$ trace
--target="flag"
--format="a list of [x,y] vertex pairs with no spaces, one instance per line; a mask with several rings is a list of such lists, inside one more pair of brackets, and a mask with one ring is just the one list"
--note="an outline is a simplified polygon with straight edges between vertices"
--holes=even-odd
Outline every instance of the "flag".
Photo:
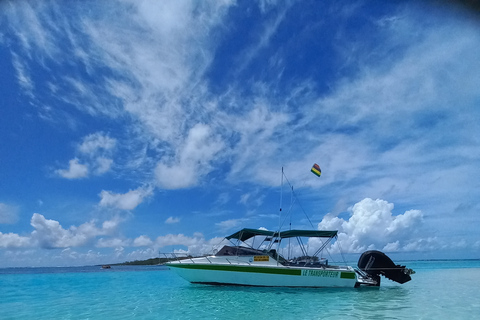
[[321,173],[321,170],[318,164],[315,163],[312,168],[311,171],[313,173],[317,176],[320,177]]

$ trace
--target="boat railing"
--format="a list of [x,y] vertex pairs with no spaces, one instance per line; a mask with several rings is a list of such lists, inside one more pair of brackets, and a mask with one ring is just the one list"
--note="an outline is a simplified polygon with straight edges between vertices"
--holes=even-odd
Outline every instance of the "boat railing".
[[[200,263],[194,259],[203,258],[207,260],[202,260],[201,264],[202,263],[218,263],[219,261],[211,261],[212,256],[207,255],[197,256],[192,256],[187,253],[179,253],[173,252],[171,253],[158,253],[162,258],[163,263],[173,262],[184,263]],[[232,255],[230,259],[224,256],[221,256],[224,260],[230,264],[235,264],[239,263],[238,258],[242,256],[238,256]],[[251,265],[251,261],[241,261],[241,263],[245,263]]]
[[192,259],[196,257],[194,257],[186,253],[170,252],[172,253],[159,253],[163,258],[165,261],[165,263],[175,261],[182,263],[182,261],[185,263],[194,263],[196,262]]

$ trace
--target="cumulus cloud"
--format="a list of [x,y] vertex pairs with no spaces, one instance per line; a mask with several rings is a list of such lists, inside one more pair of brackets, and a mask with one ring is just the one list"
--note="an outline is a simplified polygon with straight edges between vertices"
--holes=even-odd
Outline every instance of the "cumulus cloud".
[[59,169],[55,171],[58,175],[64,178],[69,179],[77,179],[84,178],[88,176],[89,171],[87,166],[79,163],[79,159],[76,158],[69,161],[69,168],[67,169]]
[[31,242],[29,237],[20,236],[20,235],[13,233],[4,233],[0,232],[0,248],[16,248],[27,247],[31,245]]
[[108,191],[102,190],[99,195],[101,198],[99,205],[105,207],[111,207],[123,210],[132,210],[136,208],[145,198],[150,196],[153,194],[153,190],[150,186],[146,188],[139,188],[135,190],[131,190],[123,194],[119,194]]
[[182,234],[166,234],[168,235],[160,236],[156,239],[155,243],[158,247],[162,247],[174,245],[181,245],[186,246],[195,245],[198,241],[203,239],[203,236],[199,235],[195,237],[189,237]]
[[319,230],[338,230],[338,241],[335,246],[338,251],[338,244],[344,252],[353,252],[357,253],[369,249],[375,249],[389,251],[409,250],[413,248],[410,243],[421,226],[423,221],[423,214],[418,210],[410,210],[398,215],[393,214],[394,205],[383,200],[379,199],[375,200],[367,198],[352,206],[351,214],[348,220],[336,217],[330,214],[326,215],[318,225]]
[[[13,233],[0,233],[0,248],[7,248],[37,247],[46,249],[57,248],[78,247],[87,245],[93,241],[96,237],[100,236],[109,235],[115,232],[119,224],[122,220],[117,217],[104,221],[101,225],[101,227],[97,227],[94,220],[84,223],[79,226],[72,226],[67,229],[63,228],[59,222],[55,220],[47,219],[41,214],[33,213],[30,223],[34,229],[29,235],[23,236]],[[107,246],[107,244],[114,244],[115,240],[100,240],[100,246]],[[126,239],[126,244],[130,241]]]
[[84,137],[82,143],[77,146],[77,157],[69,161],[69,169],[61,169],[55,170],[56,174],[64,178],[73,179],[85,178],[91,173],[97,175],[101,175],[111,170],[113,160],[111,157],[116,145],[116,140],[101,132],[96,132],[98,133],[91,134]]
[[180,222],[180,218],[176,217],[173,217],[171,216],[165,220],[165,223],[168,224],[172,224]]
[[116,140],[101,132],[96,132],[98,133],[90,134],[83,138],[83,142],[79,145],[78,150],[82,153],[92,155],[96,155],[103,152],[108,152],[112,150],[116,145]]
[[93,173],[97,175],[101,175],[107,172],[111,169],[113,163],[113,159],[111,157],[116,146],[117,140],[102,132],[96,132],[98,133],[91,134],[83,138],[83,142],[78,146],[78,152],[85,157],[85,161],[88,161],[90,169],[92,168]]
[[153,241],[148,237],[144,235],[142,235],[134,239],[133,244],[133,246],[138,247],[147,246],[151,246],[153,243]]
[[[115,231],[122,220],[117,217],[103,222],[99,228],[95,221],[90,221],[77,226],[72,226],[68,229],[63,227],[58,221],[45,218],[42,214],[34,213],[31,219],[31,225],[34,229],[29,236],[23,236],[13,233],[0,233],[0,248],[13,249],[18,250],[24,248],[38,248],[45,249],[64,248],[61,253],[50,257],[54,261],[60,260],[64,263],[75,265],[81,260],[99,263],[100,259],[105,259],[105,255],[91,250],[87,253],[79,253],[71,248],[78,247],[84,247],[95,242],[96,248],[116,248],[112,258],[119,259],[136,257],[143,259],[150,258],[155,255],[159,248],[170,246],[183,246],[188,248],[184,252],[195,255],[210,253],[224,244],[224,238],[213,238],[208,240],[200,233],[194,233],[192,237],[181,234],[169,234],[157,237],[154,242],[147,235],[142,235],[134,239],[110,237]],[[126,255],[125,249],[129,247],[148,247]],[[15,255],[18,261],[25,261],[18,256],[23,253],[18,251]],[[40,259],[38,263],[48,265],[49,261]],[[50,253],[42,253],[44,257],[50,256]]]
[[31,219],[31,226],[35,229],[31,234],[31,239],[41,247],[44,248],[55,248],[74,247],[86,245],[88,243],[98,236],[107,234],[114,230],[114,225],[117,225],[117,222],[108,223],[104,222],[102,228],[96,227],[94,221],[87,222],[77,227],[72,225],[68,230],[63,228],[58,221],[47,219],[42,215],[37,213],[34,213]]

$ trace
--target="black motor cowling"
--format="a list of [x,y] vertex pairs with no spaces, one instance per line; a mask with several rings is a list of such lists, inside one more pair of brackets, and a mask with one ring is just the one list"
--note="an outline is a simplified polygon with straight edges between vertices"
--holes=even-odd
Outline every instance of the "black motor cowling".
[[410,274],[414,274],[414,271],[405,267],[406,266],[397,265],[386,255],[382,252],[374,250],[370,250],[363,253],[360,257],[357,265],[359,269],[363,271],[369,275],[373,278],[379,280],[379,275],[382,275],[391,280],[397,282],[401,284],[405,283],[411,280]]

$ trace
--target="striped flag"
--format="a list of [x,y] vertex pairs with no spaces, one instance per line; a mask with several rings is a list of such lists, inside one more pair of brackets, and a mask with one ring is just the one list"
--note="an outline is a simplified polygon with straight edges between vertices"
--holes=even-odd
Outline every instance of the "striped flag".
[[311,171],[313,173],[317,176],[320,177],[321,173],[321,170],[318,164],[315,163],[312,168]]

